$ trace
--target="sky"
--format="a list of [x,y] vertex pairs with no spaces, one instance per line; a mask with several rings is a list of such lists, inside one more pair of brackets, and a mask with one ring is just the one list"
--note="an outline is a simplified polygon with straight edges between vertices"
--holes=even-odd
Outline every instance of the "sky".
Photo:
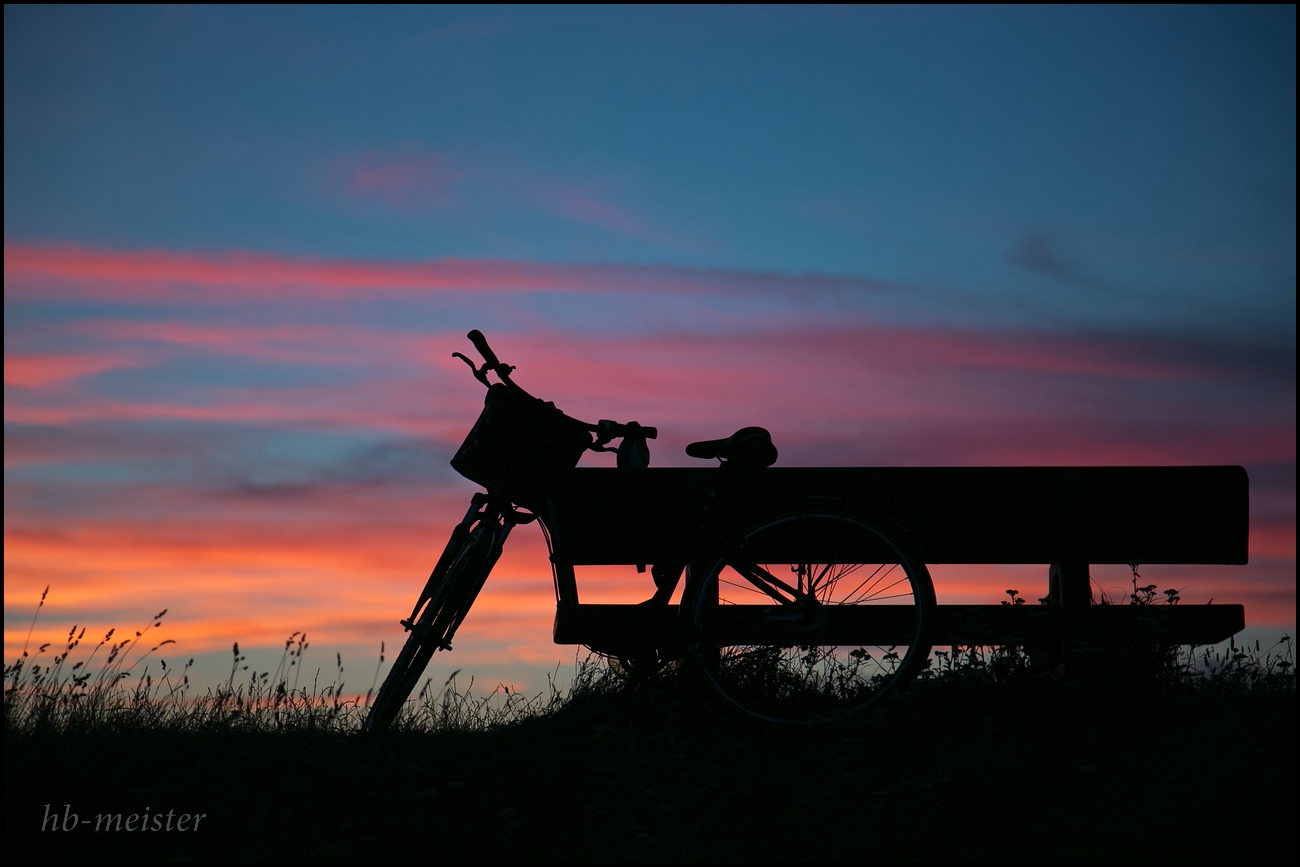
[[[5,661],[21,653],[42,589],[51,588],[31,643],[60,640],[68,627],[138,629],[162,608],[169,654],[219,673],[235,643],[272,666],[291,632],[309,634],[308,664],[330,668],[341,653],[352,684],[365,688],[474,487],[447,464],[481,407],[482,390],[450,352],[469,351],[466,330],[482,329],[523,386],[580,419],[633,419],[659,427],[652,466],[690,466],[683,445],[755,424],[771,429],[784,466],[1245,465],[1251,477],[1250,565],[1234,567],[1145,566],[1141,575],[1187,600],[1245,603],[1249,631],[1270,640],[1296,628],[1296,16],[1293,7],[950,8],[46,7],[5,6],[4,259]],[[543,539],[534,526],[516,532],[451,652],[435,659],[429,671],[536,690],[576,652],[550,643],[553,595]],[[1009,587],[1031,598],[1046,592],[1046,566],[937,566],[932,569],[940,602],[996,602]],[[641,601],[654,587],[631,567],[578,570],[583,601]],[[1132,581],[1127,566],[1094,566],[1095,592],[1120,600]]]

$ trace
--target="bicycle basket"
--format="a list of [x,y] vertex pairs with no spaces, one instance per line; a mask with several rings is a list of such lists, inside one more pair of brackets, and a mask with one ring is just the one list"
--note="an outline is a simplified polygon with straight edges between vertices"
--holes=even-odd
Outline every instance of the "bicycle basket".
[[451,461],[451,465],[459,474],[493,491],[503,489],[508,482],[531,487],[517,470],[527,467],[532,470],[552,471],[574,467],[592,439],[586,425],[563,414],[554,405],[501,384],[489,387],[482,413]]

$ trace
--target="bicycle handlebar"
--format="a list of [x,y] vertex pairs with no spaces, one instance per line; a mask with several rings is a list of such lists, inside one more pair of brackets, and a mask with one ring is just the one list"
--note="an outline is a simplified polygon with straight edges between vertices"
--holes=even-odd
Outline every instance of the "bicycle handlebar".
[[657,427],[643,426],[634,421],[623,424],[608,420],[600,420],[594,429],[598,436],[598,441],[603,442],[628,435],[638,436],[647,439],[657,439]]
[[[481,367],[477,366],[466,356],[457,352],[453,356],[461,359],[470,367],[476,379],[486,386],[490,385],[486,375],[490,371],[496,373],[501,380],[509,386],[527,394],[509,379],[509,374],[516,368],[501,362],[491,348],[482,332],[476,329],[466,335],[485,362]],[[620,423],[609,420],[602,420],[596,425],[587,424],[586,427],[597,435],[596,441],[589,447],[597,451],[612,451],[604,447],[613,439],[622,438],[645,440],[657,438],[657,428],[650,426],[643,426],[636,422]]]
[[451,353],[453,357],[459,358],[469,366],[475,378],[486,387],[491,387],[486,375],[489,371],[494,372],[505,384],[512,385],[508,374],[516,368],[509,365],[501,363],[481,332],[476,329],[470,331],[467,336],[484,359],[484,364],[480,367],[463,354],[458,352]]
[[488,344],[486,338],[479,330],[475,329],[468,332],[467,336],[481,356],[485,361],[490,369],[496,369],[500,364],[498,358]]

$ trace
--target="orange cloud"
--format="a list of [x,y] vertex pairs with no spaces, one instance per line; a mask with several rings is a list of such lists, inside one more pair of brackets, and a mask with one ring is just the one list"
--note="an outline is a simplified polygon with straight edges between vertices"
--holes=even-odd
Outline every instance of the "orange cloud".
[[[30,609],[45,584],[53,585],[56,605],[44,614],[98,630],[133,628],[154,610],[170,608],[168,636],[182,641],[185,654],[221,649],[235,639],[247,646],[275,647],[290,630],[307,630],[319,647],[401,641],[397,619],[407,612],[460,505],[447,498],[438,509],[385,508],[382,513],[399,524],[347,522],[339,515],[309,523],[299,514],[288,526],[272,527],[258,515],[212,522],[190,517],[132,522],[67,522],[57,531],[6,530],[6,610]],[[514,536],[464,629],[473,646],[497,646],[488,657],[552,661],[564,654],[549,642],[554,600],[546,554],[539,534],[522,529]],[[1188,605],[1213,599],[1246,604],[1250,624],[1286,628],[1294,618],[1294,548],[1288,560],[1258,560],[1245,568],[1143,566],[1143,579],[1181,590]],[[1046,592],[1046,566],[932,566],[938,597],[944,603],[997,603],[1011,587],[1031,601]],[[648,598],[652,590],[649,579],[629,566],[580,569],[579,586],[584,601],[629,603]],[[1117,600],[1130,586],[1125,567],[1093,567],[1096,589]],[[25,640],[26,624],[15,621],[5,631],[6,656],[12,658]]]

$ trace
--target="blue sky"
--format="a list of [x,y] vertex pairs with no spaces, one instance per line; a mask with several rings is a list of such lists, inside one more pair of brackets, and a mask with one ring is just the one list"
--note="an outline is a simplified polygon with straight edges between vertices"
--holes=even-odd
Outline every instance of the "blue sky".
[[[50,238],[119,245],[249,249],[411,259],[441,257],[628,262],[861,275],[999,298],[1013,316],[1103,320],[1110,309],[1157,319],[1159,305],[1190,295],[1206,325],[1235,306],[1234,326],[1272,329],[1293,300],[1295,209],[1294,11],[1282,8],[1000,9],[383,9],[22,9],[6,11],[6,238]],[[428,160],[419,187],[396,196],[344,194],[342,174],[368,158],[373,164]],[[589,210],[563,204],[566,196],[592,200]]]

